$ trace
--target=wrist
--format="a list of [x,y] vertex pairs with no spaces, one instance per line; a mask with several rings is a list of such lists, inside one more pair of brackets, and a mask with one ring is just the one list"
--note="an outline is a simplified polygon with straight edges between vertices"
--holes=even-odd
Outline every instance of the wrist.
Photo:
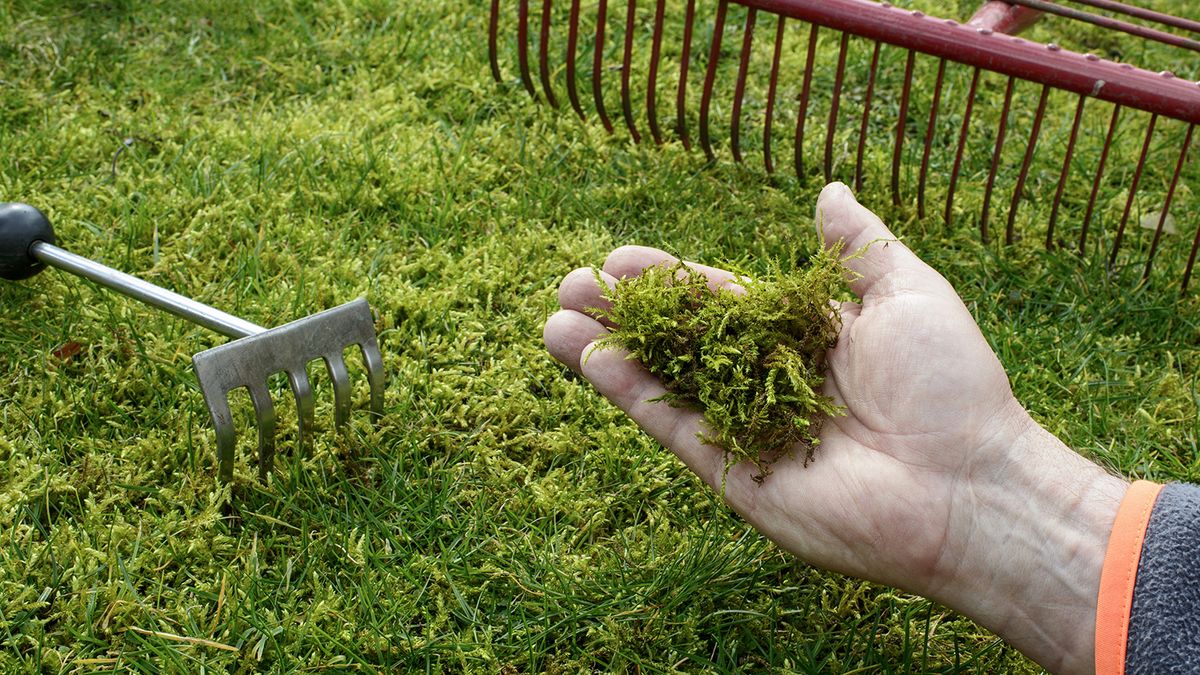
[[1004,447],[993,445],[965,485],[956,509],[962,521],[950,529],[967,535],[954,542],[947,542],[947,552],[956,556],[935,593],[942,601],[1004,637],[1009,643],[1054,673],[1094,671],[1094,631],[1100,576],[1111,526],[1128,484],[1071,450],[1021,411],[1013,416],[1012,431],[995,437]]

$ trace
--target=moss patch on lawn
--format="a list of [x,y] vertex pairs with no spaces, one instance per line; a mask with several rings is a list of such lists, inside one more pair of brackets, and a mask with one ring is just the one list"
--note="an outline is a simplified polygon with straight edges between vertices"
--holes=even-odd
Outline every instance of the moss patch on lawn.
[[[188,358],[223,339],[54,270],[20,284],[0,284],[0,672],[553,672],[1041,672],[989,632],[929,600],[811,568],[773,547],[614,407],[546,353],[540,338],[562,276],[627,243],[660,246],[689,261],[728,261],[751,277],[769,277],[768,259],[788,268],[820,247],[811,221],[818,182],[702,158],[670,139],[660,148],[640,146],[528,100],[512,67],[514,2],[506,2],[504,84],[491,82],[484,44],[487,6],[468,0],[305,2],[0,0],[0,140],[0,199],[26,201],[47,210],[65,247],[265,325],[276,325],[365,295],[373,306],[388,375],[384,418],[369,420],[362,370],[353,371],[355,411],[349,433],[319,432],[307,457],[290,447],[294,410],[285,381],[274,386],[282,433],[277,472],[258,482],[248,396],[234,401],[241,439],[233,486],[218,486],[212,433]],[[1181,299],[1174,284],[1200,218],[1185,174],[1173,208],[1182,233],[1165,239],[1149,285],[1139,286],[1142,268],[1119,259],[1110,272],[1105,249],[1122,211],[1133,164],[1111,158],[1084,257],[1041,249],[1052,190],[1065,137],[1045,124],[1020,211],[1016,246],[983,245],[964,215],[979,209],[1004,82],[985,75],[956,203],[962,216],[948,229],[938,214],[970,72],[949,72],[931,170],[930,217],[889,204],[890,143],[869,144],[863,202],[880,210],[914,251],[954,284],[1007,369],[1017,398],[1065,442],[1127,476],[1200,481],[1200,293]],[[1107,111],[1089,103],[1059,223],[1072,245],[1104,137]],[[835,175],[847,180],[870,51],[854,40],[848,59]],[[883,48],[871,138],[889,138],[904,63]],[[1145,207],[1164,192],[1179,144],[1162,141],[1143,177]],[[926,120],[911,118],[901,184],[911,197]],[[836,34],[822,30],[823,64],[812,85],[825,107],[837,53]],[[1039,92],[1018,84],[1009,139],[1026,133]],[[935,62],[918,59],[911,112],[929,99]],[[332,426],[332,390],[314,367],[318,422]],[[795,101],[802,50],[781,74],[779,101]],[[606,97],[623,49],[615,24],[604,55]],[[810,118],[809,168],[822,149],[822,106]],[[1010,141],[999,180],[1013,184],[1022,142]],[[1133,124],[1117,130],[1124,158],[1143,141]],[[721,61],[736,69],[740,37],[730,34]],[[945,2],[914,0],[903,6],[945,14]],[[682,1],[669,0],[671,30],[679,32]],[[713,99],[713,123],[726,121],[725,99]],[[1126,245],[1146,246],[1149,232],[1126,233]],[[954,12],[963,17],[978,3],[961,0]],[[781,125],[777,158],[790,156]],[[1154,3],[1186,13],[1186,2]]]

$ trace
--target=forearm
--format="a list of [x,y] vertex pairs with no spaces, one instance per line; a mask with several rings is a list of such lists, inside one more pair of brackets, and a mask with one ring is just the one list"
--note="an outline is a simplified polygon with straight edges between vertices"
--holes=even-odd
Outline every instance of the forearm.
[[945,584],[930,593],[999,634],[1025,654],[1055,673],[1093,673],[1096,603],[1109,532],[1128,484],[1080,456],[1027,417],[1006,450],[996,449],[999,460],[965,481],[955,531],[963,533],[957,541],[947,542],[947,554],[958,556],[938,575]]

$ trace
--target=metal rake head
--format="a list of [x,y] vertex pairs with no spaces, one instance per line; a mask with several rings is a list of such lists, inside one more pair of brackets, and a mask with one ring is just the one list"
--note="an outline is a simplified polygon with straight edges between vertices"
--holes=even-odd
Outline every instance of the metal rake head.
[[244,387],[250,394],[258,426],[260,476],[265,475],[274,462],[276,426],[276,414],[267,384],[268,377],[277,373],[286,373],[296,402],[299,422],[298,443],[303,447],[313,426],[314,399],[306,368],[308,363],[319,357],[325,364],[334,389],[335,423],[339,428],[349,421],[351,386],[343,351],[353,345],[361,349],[371,391],[371,408],[376,415],[383,413],[383,364],[375,333],[373,317],[367,301],[361,299],[195,354],[192,361],[216,432],[220,476],[226,481],[232,477],[236,436],[228,400],[229,392]]
[[[882,155],[890,144],[890,157],[875,163],[889,167],[892,204],[903,203],[902,176],[908,175],[918,214],[925,217],[929,193],[944,187],[943,221],[950,227],[959,213],[954,200],[962,182],[979,182],[983,195],[970,195],[981,238],[989,241],[995,192],[1007,184],[1011,189],[1003,240],[1014,243],[1022,200],[1039,208],[1022,218],[1043,227],[1046,248],[1106,247],[1109,267],[1116,265],[1132,214],[1140,208],[1150,220],[1153,238],[1137,239],[1146,279],[1161,248],[1169,244],[1183,251],[1187,243],[1168,242],[1169,215],[1181,174],[1193,171],[1186,159],[1200,111],[1200,85],[1166,71],[1153,72],[1005,34],[1029,26],[1043,11],[1198,52],[1200,42],[1180,35],[1040,0],[991,1],[967,24],[868,0],[642,0],[597,0],[594,12],[581,12],[581,0],[543,0],[536,11],[529,0],[492,0],[489,27],[490,64],[496,81],[506,81],[500,66],[501,22],[516,19],[515,48],[521,84],[531,96],[559,107],[556,81],[564,84],[570,105],[581,118],[587,117],[579,86],[589,80],[594,114],[608,131],[615,129],[606,101],[618,96],[624,125],[635,143],[644,140],[643,127],[657,144],[666,142],[668,130],[688,149],[695,138],[708,159],[716,158],[713,129],[723,90],[733,98],[728,108],[729,149],[735,162],[746,161],[744,146],[758,144],[766,172],[775,172],[778,150],[790,145],[793,168],[801,182],[815,173],[848,181],[859,191],[870,178],[863,156]],[[1200,23],[1107,0],[1074,0],[1080,4],[1186,31],[1198,31]],[[1013,106],[1014,90],[1034,86],[1039,101],[1031,119]],[[660,84],[669,78],[674,83],[675,115],[665,121],[659,113]],[[1092,134],[1105,139],[1098,158],[1076,156],[1079,138]],[[978,123],[980,107],[996,108],[991,91],[1004,91],[995,128]],[[1181,289],[1187,288],[1200,244],[1197,228],[1181,277]],[[1115,209],[1123,203],[1115,232],[1094,225],[1098,212]],[[822,148],[809,123],[823,105],[826,115]],[[724,40],[740,30],[738,59],[725,58]],[[774,19],[773,39],[756,45],[755,32],[768,19]],[[751,109],[760,112],[761,135],[756,138],[745,133]],[[795,125],[790,138],[774,133],[781,120]],[[934,83],[931,90],[913,85],[917,70]],[[821,54],[833,60],[832,73],[816,66]],[[1064,225],[1066,206],[1085,212]],[[1077,186],[1071,175],[1091,171],[1091,180]],[[1026,134],[1024,146],[1010,142],[1019,126]],[[871,116],[884,106],[895,115],[882,121]],[[974,155],[991,158],[985,169],[971,165]],[[539,90],[530,68],[535,41]],[[609,70],[620,71],[619,85],[604,82]],[[552,55],[565,54],[565,70],[552,65]],[[645,126],[635,111],[644,93]],[[920,162],[915,180],[902,167]],[[844,118],[856,118],[850,130],[839,130]],[[689,112],[699,87],[698,116]],[[955,106],[946,91],[963,97]]]

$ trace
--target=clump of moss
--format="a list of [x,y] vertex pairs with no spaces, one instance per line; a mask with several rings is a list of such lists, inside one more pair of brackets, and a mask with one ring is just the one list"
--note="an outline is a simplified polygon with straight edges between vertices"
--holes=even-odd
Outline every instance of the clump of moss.
[[621,347],[663,381],[668,393],[661,398],[674,405],[702,410],[713,435],[701,439],[726,449],[728,467],[740,461],[751,461],[759,471],[758,481],[771,473],[770,463],[797,450],[805,452],[805,463],[812,459],[824,418],[845,412],[822,392],[827,350],[834,346],[842,323],[831,300],[843,283],[844,270],[837,250],[821,250],[804,269],[774,273],[760,280],[738,279],[744,292],[724,288],[710,289],[704,275],[681,264],[648,268],[639,276],[620,280],[607,296],[612,308],[602,313],[617,326],[601,340],[601,346]]

